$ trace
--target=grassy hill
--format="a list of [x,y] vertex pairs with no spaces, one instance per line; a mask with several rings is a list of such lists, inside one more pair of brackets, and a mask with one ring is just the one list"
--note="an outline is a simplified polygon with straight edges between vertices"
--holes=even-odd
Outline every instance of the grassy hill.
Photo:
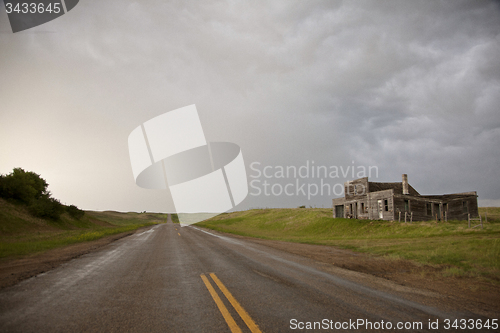
[[[460,276],[464,275],[475,276],[482,276],[500,283],[500,208],[487,208],[488,221],[483,230],[479,228],[467,229],[467,221],[449,221],[445,223],[425,222],[403,223],[375,220],[333,219],[331,209],[298,209],[260,209],[222,214],[197,225],[220,231],[246,236],[293,242],[328,245],[395,258],[408,259],[421,264],[442,265],[445,274]],[[486,209],[480,208],[483,218]]]
[[99,212],[87,211],[84,216],[79,219],[73,218],[67,213],[63,213],[58,220],[37,218],[32,216],[25,205],[12,203],[0,198],[0,259],[17,257],[47,250],[75,243],[94,240],[111,235],[131,231],[144,226],[166,222],[166,214],[150,213],[137,213]]

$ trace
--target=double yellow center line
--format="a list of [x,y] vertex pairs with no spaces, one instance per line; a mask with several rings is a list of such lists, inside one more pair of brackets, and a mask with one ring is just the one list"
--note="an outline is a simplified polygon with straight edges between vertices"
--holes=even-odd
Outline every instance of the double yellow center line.
[[[259,328],[248,314],[214,273],[209,273],[210,276],[242,319],[248,327],[252,333],[262,333]],[[201,277],[211,295],[223,316],[230,329],[232,333],[240,333],[242,332],[240,328],[235,321],[212,285],[207,277],[203,274],[201,274]]]

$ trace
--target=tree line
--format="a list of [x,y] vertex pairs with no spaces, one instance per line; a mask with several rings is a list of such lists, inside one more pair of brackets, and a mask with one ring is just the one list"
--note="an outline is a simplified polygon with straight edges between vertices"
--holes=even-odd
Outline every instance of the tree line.
[[52,197],[50,191],[48,191],[48,183],[37,174],[31,171],[26,171],[21,168],[14,168],[10,174],[0,175],[0,197],[19,204],[26,205],[30,214],[36,217],[58,220],[65,211],[72,217],[78,219],[84,216],[84,211],[73,205],[68,206],[64,205],[58,200]]

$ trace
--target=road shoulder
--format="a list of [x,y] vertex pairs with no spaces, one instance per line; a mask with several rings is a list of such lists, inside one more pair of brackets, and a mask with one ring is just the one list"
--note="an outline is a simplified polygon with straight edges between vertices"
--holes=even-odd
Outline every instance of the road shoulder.
[[317,264],[321,270],[365,284],[375,287],[380,290],[390,291],[413,296],[420,301],[424,300],[430,305],[446,304],[453,307],[490,317],[498,317],[500,313],[500,284],[493,284],[480,278],[442,276],[443,267],[436,267],[428,265],[419,265],[407,260],[389,258],[356,252],[331,246],[307,244],[270,240],[248,237],[225,233],[199,227],[208,232],[247,241],[306,258]]
[[101,238],[97,240],[74,244],[19,258],[6,259],[0,260],[0,290],[14,285],[22,281],[53,269],[68,261],[94,251],[117,240],[131,235],[137,232],[141,232],[146,228],[152,227],[148,226],[134,230]]

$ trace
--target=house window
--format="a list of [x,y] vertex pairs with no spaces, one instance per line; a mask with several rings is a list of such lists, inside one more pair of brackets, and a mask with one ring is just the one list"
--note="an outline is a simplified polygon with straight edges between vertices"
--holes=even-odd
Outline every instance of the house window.
[[410,201],[408,200],[404,200],[404,207],[406,212],[409,212],[410,210]]
[[432,215],[432,207],[431,203],[427,203],[426,206],[427,215],[430,215],[428,216]]
[[384,209],[385,211],[389,211],[388,206],[389,208],[388,203],[388,199],[384,199]]
[[468,213],[468,206],[466,201],[463,201],[463,213]]
[[361,212],[364,213],[365,213],[365,206],[363,201],[361,204]]

